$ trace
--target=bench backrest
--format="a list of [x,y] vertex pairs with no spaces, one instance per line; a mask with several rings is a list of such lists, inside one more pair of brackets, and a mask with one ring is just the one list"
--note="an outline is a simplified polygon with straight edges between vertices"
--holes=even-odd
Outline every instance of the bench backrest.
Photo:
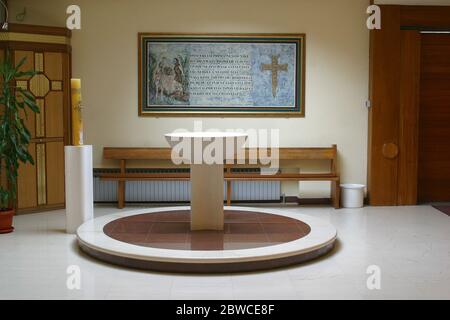
[[[171,160],[171,148],[127,148],[105,147],[103,151],[103,155],[105,159],[126,160]],[[333,145],[332,147],[326,148],[278,148],[278,155],[278,160],[336,160],[337,156],[337,146]],[[252,152],[257,152],[260,154],[266,154],[267,151],[269,156],[271,156],[270,149],[266,150],[246,149],[246,159],[248,159],[249,154]]]

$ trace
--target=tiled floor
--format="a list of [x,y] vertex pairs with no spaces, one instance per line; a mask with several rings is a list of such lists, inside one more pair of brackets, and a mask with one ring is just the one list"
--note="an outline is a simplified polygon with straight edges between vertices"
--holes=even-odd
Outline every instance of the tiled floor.
[[233,250],[254,248],[271,246],[300,239],[311,232],[310,226],[300,221],[287,217],[271,214],[243,211],[224,211],[224,231],[190,231],[190,210],[179,210],[166,212],[143,214],[122,218],[109,223],[103,229],[106,235],[119,241],[141,246],[166,249],[199,251],[197,250]]
[[[145,272],[122,268],[100,262],[80,253],[75,242],[75,236],[64,234],[65,217],[63,211],[15,217],[16,233],[0,236],[0,299],[13,299],[20,298],[43,299],[49,298],[60,299],[208,299],[384,299],[450,299],[450,217],[429,206],[413,207],[371,207],[353,210],[344,209],[337,211],[327,207],[306,208],[302,207],[285,207],[286,212],[306,214],[328,220],[339,230],[339,243],[332,254],[324,258],[294,267],[266,272],[226,275],[201,276]],[[369,290],[366,283],[369,276],[366,271],[372,265],[379,267],[381,272],[381,290]],[[72,279],[67,273],[68,266],[78,266],[81,273],[81,290],[69,290],[66,283]],[[117,212],[113,207],[97,207],[96,216]]]

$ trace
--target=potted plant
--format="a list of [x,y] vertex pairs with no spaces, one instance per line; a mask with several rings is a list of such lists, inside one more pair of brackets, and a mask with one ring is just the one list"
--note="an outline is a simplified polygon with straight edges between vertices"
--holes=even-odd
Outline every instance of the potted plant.
[[27,77],[31,77],[36,74],[35,71],[21,71],[19,70],[26,60],[23,58],[16,67],[13,63],[9,51],[6,51],[5,58],[0,64],[0,88],[1,92],[0,101],[0,175],[1,179],[0,188],[0,233],[8,233],[13,231],[12,222],[15,212],[15,208],[17,193],[17,181],[18,171],[20,163],[29,163],[34,164],[34,160],[28,150],[28,146],[31,139],[30,131],[26,128],[23,118],[29,111],[39,113],[39,109],[36,103],[34,96],[28,91],[16,86],[16,79]]

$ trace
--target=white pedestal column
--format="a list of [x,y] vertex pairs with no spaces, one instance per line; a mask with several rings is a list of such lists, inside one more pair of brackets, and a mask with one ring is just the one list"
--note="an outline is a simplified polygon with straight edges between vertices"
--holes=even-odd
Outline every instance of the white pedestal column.
[[224,230],[224,213],[223,209],[224,193],[224,165],[219,165],[195,164],[191,166],[191,231],[202,230]]
[[92,153],[92,146],[86,145],[82,146],[65,146],[65,180],[66,202],[66,232],[72,234],[76,233],[77,228],[86,221],[93,219],[93,176]]

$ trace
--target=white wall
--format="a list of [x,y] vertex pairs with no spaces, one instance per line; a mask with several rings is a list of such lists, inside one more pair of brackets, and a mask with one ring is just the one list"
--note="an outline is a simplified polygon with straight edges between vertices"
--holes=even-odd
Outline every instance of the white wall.
[[[306,146],[329,146],[336,142],[340,152],[340,166],[344,182],[365,183],[367,166],[367,109],[363,106],[368,94],[369,33],[365,26],[366,10],[370,0],[163,0],[94,0],[10,0],[11,16],[15,17],[25,6],[28,10],[24,23],[65,26],[65,8],[70,4],[80,4],[82,11],[82,30],[73,32],[73,76],[82,78],[85,109],[86,142],[95,146],[94,165],[98,167],[111,165],[102,160],[102,146],[167,146],[163,134],[178,128],[192,128],[195,118],[138,118],[137,32],[277,33],[306,33],[306,117],[286,119],[280,118],[208,118],[203,121],[207,128],[281,128],[281,145],[285,147]],[[327,196],[328,187],[322,184],[302,184],[302,195],[309,197]],[[288,195],[298,195],[297,184],[283,186]]]

